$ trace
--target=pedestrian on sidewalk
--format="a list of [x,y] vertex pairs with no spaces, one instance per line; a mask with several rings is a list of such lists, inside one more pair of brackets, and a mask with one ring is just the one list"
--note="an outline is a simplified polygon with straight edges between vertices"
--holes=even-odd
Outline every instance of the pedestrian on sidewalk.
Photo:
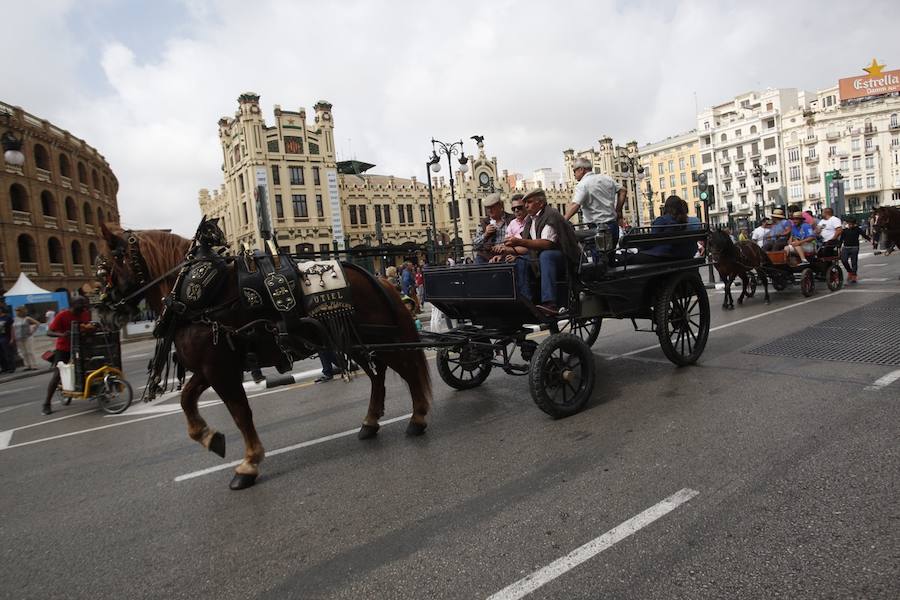
[[848,273],[848,282],[854,284],[858,282],[858,267],[859,241],[860,236],[870,241],[872,240],[858,227],[857,220],[853,218],[847,218],[847,227],[842,230],[841,235],[841,240],[843,245],[841,255],[841,260]]
[[417,266],[415,276],[415,284],[417,299],[419,303],[420,307],[425,301],[424,284],[424,278],[423,271],[421,266]]
[[71,327],[73,323],[87,323],[92,319],[86,298],[79,296],[74,298],[70,308],[60,311],[49,325],[47,333],[48,336],[57,338],[55,344],[55,351],[52,363],[54,367],[51,379],[48,385],[46,397],[42,409],[44,415],[52,414],[51,401],[61,380],[59,370],[55,367],[58,362],[68,363],[71,356]]
[[21,355],[24,363],[24,370],[29,371],[36,370],[37,364],[33,348],[33,333],[40,324],[37,320],[28,315],[27,310],[25,306],[20,306],[15,309],[16,316],[14,320],[14,334],[19,354]]
[[[319,352],[319,356],[322,367],[322,375],[314,381],[317,383],[324,383],[333,380],[334,376],[343,374],[344,372],[339,365],[336,353],[330,350],[323,350]],[[356,371],[360,368],[351,361],[348,366],[350,372]]]
[[15,341],[13,320],[9,313],[9,309],[5,304],[0,307],[0,372],[7,373],[11,373],[15,371],[15,360],[14,345]]

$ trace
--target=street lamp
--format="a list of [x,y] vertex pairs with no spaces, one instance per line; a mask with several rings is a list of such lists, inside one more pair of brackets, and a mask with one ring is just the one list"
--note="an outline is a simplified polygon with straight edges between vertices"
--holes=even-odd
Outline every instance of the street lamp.
[[647,178],[646,193],[646,197],[648,202],[649,216],[652,222],[655,218],[655,212],[653,204],[653,190],[650,178]]
[[757,226],[761,220],[761,206],[765,200],[765,191],[764,189],[765,177],[769,176],[769,172],[760,164],[757,164],[751,171],[751,173],[759,186],[760,186],[760,193],[762,200],[757,199],[755,206]]
[[459,210],[455,198],[455,190],[454,186],[452,157],[458,155],[459,169],[460,173],[466,173],[468,169],[468,158],[466,157],[462,147],[463,141],[453,142],[449,144],[432,138],[433,151],[431,160],[429,159],[430,170],[436,173],[440,172],[440,155],[444,155],[447,157],[449,172],[449,178],[451,193],[451,209],[454,222],[454,256],[455,260],[459,260],[459,230],[458,226],[459,216]]
[[21,150],[23,144],[22,140],[16,137],[11,128],[11,117],[10,113],[4,111],[2,114],[5,124],[9,129],[0,136],[0,143],[4,152],[4,159],[7,164],[21,168],[25,161],[25,157]]
[[632,187],[635,205],[635,225],[640,228],[640,192],[637,181],[644,179],[645,175],[644,169],[639,163],[639,158],[637,154],[635,146],[631,145],[624,149],[620,148],[619,155],[619,159],[623,162],[621,166],[621,170],[626,172],[630,171],[632,178]]

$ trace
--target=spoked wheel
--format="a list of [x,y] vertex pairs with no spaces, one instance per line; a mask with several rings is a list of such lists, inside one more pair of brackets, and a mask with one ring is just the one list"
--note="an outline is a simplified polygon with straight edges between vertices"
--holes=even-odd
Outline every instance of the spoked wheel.
[[772,275],[771,280],[773,289],[777,291],[783,291],[787,286],[788,281],[786,275],[780,272]]
[[841,267],[835,263],[832,263],[826,272],[826,284],[829,290],[833,292],[840,290],[843,286],[844,280],[843,271]]
[[582,410],[592,393],[595,375],[594,368],[594,357],[588,345],[574,334],[566,333],[552,334],[540,344],[530,363],[529,384],[533,400],[541,410],[554,418],[560,418],[572,415]]
[[571,319],[559,322],[559,333],[569,333],[573,334],[583,341],[590,347],[595,343],[600,333],[602,325],[602,317],[590,317],[582,319]]
[[695,363],[701,355],[707,342],[710,324],[710,314],[708,297],[705,289],[699,278],[693,275],[685,275],[669,282],[655,307],[655,319],[656,329],[661,348],[668,359],[675,364],[681,366]]
[[465,346],[460,349],[442,348],[438,350],[436,359],[438,372],[442,380],[448,385],[459,390],[471,389],[480,385],[486,380],[491,371],[491,355],[471,346]]
[[815,279],[813,270],[808,267],[803,269],[801,276],[800,286],[801,292],[804,297],[811,297],[815,292]]
[[106,377],[96,397],[99,405],[101,409],[110,414],[119,414],[125,411],[131,404],[133,397],[133,391],[131,385],[125,380],[113,375]]

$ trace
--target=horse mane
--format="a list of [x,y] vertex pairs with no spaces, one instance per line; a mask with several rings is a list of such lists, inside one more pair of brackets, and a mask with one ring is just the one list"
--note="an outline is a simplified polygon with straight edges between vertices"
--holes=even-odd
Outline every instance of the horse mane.
[[140,251],[149,271],[149,275],[153,278],[159,277],[167,271],[184,260],[191,244],[190,240],[174,234],[158,230],[132,231],[137,236],[140,243]]

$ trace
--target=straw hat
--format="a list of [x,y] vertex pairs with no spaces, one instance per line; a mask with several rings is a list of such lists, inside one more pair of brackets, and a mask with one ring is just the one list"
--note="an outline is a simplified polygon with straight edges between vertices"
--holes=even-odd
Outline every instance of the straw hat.
[[783,210],[781,209],[774,209],[772,213],[771,217],[775,219],[783,219],[785,218],[785,214]]

